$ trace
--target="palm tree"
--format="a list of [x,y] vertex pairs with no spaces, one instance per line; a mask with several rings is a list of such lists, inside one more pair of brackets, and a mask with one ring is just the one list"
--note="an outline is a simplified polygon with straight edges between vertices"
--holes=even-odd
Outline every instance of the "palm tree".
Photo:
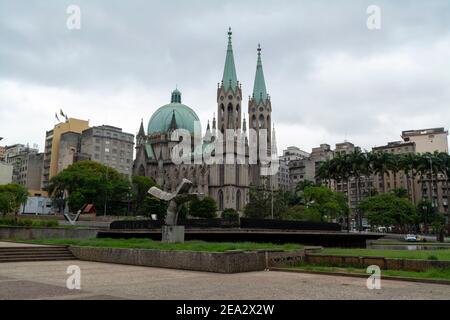
[[332,172],[331,174],[332,161],[329,159],[326,160],[320,164],[320,166],[317,171],[316,175],[316,179],[320,181],[326,181],[327,184],[330,189],[331,187],[331,178]]
[[[349,184],[350,174],[351,170],[349,160],[347,155],[343,154],[337,154],[332,160],[330,168],[333,171],[332,176],[338,183],[342,182],[347,184],[347,199],[349,208],[351,207],[350,200]],[[350,232],[350,211],[347,217],[347,228]]]
[[389,171],[393,173],[394,184],[394,188],[392,189],[397,189],[397,175],[401,168],[400,156],[397,154],[390,154],[390,158],[387,164]]
[[437,155],[440,159],[440,170],[443,175],[444,175],[445,179],[445,195],[447,202],[443,204],[445,208],[445,211],[448,211],[448,207],[449,189],[449,184],[448,180],[450,176],[450,155],[447,153],[442,152]]
[[[419,155],[418,157],[417,170],[420,174],[420,178],[422,183],[422,190],[428,181],[429,187],[429,198],[434,206],[436,205],[434,201],[434,187],[435,175],[437,178],[438,166],[438,162],[434,154],[428,152]],[[422,201],[424,198],[424,194],[422,191]],[[433,166],[433,162],[436,164]]]
[[409,153],[405,154],[401,154],[399,157],[399,165],[401,170],[405,173],[407,182],[407,188],[408,196],[414,204],[415,202],[414,183],[415,173],[414,168],[415,170],[416,155],[412,153]]
[[[347,156],[348,163],[350,170],[350,175],[354,178],[356,186],[356,201],[358,204],[361,199],[360,192],[360,181],[366,167],[366,158],[362,152],[358,148],[351,153]],[[362,226],[362,216],[357,212],[359,228],[361,232]]]
[[385,179],[385,175],[389,175],[390,161],[391,163],[392,154],[391,154],[384,152],[377,152],[374,154],[373,161],[373,170],[374,174],[376,174],[381,177],[383,189],[383,193],[387,192],[386,191]]

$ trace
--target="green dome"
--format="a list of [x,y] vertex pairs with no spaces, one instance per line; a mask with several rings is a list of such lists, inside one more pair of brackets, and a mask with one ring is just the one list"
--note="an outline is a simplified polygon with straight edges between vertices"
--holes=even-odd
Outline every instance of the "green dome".
[[194,121],[200,121],[196,113],[189,107],[181,103],[181,93],[177,89],[172,92],[172,102],[159,108],[152,116],[148,124],[148,129],[147,134],[151,135],[155,133],[164,133],[168,131],[171,127],[172,123],[172,118],[175,117],[176,127],[178,129],[184,129],[189,131],[193,136],[194,132]]

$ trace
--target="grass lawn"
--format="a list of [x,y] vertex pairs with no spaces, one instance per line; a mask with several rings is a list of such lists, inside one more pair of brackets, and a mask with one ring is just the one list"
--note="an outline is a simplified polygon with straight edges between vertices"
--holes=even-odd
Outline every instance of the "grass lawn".
[[28,243],[40,244],[63,245],[89,246],[94,247],[121,248],[134,248],[147,249],[170,250],[198,251],[221,252],[228,250],[248,250],[267,249],[290,250],[301,249],[303,245],[293,244],[285,244],[281,245],[269,243],[257,243],[247,242],[233,243],[223,242],[188,241],[184,243],[171,244],[163,243],[149,239],[139,239],[135,238],[131,239],[92,238],[94,239],[50,239],[32,240],[22,241]]
[[[429,269],[429,270],[422,272],[407,271],[397,270],[381,270],[381,276],[393,276],[413,278],[424,279],[431,279],[450,280],[450,269]],[[324,266],[302,264],[295,267],[299,269],[308,271],[331,272],[341,272],[363,274],[370,275],[366,271],[366,269],[352,268],[344,268]]]
[[318,253],[322,254],[337,255],[362,256],[382,256],[386,258],[412,259],[427,260],[433,260],[450,261],[450,249],[424,250],[388,250],[366,249],[354,249],[332,248],[325,248]]

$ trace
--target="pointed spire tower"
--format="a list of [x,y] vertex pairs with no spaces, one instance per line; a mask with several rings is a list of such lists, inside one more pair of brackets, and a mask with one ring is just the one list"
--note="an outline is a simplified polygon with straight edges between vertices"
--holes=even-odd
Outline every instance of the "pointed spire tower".
[[211,130],[210,128],[210,124],[209,119],[207,123],[207,128],[204,136],[203,139],[204,142],[207,143],[211,142],[212,136]]
[[[272,154],[270,150],[272,145],[271,130],[271,113],[272,111],[270,97],[267,92],[266,87],[261,56],[261,48],[258,43],[257,54],[257,62],[253,93],[250,98],[248,107],[249,119],[249,127],[257,131],[259,138],[259,129],[267,129],[267,151],[268,155]],[[258,151],[259,149],[259,139],[258,141]]]
[[272,141],[271,148],[272,154],[273,156],[277,156],[278,152],[276,139],[275,126],[273,123],[272,136]]
[[242,93],[240,84],[237,78],[232,45],[232,33],[231,28],[229,28],[228,35],[228,44],[222,81],[217,90],[218,116],[218,128],[222,133],[227,129],[241,129],[241,103]]
[[136,147],[143,144],[145,141],[145,137],[146,137],[143,123],[143,119],[141,119],[141,122],[139,130],[136,136]]
[[172,110],[172,115],[171,122],[169,127],[169,131],[175,131],[178,127],[176,120],[175,111],[176,110]]

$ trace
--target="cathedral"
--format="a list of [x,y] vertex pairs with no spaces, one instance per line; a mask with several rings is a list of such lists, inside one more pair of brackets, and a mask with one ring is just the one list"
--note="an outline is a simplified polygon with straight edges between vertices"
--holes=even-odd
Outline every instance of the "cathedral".
[[[267,93],[261,58],[261,49],[259,45],[257,51],[257,63],[253,91],[248,101],[248,124],[250,131],[257,134],[247,136],[247,120],[242,115],[242,87],[237,78],[232,43],[231,27],[228,32],[228,42],[223,77],[217,88],[217,118],[213,115],[212,126],[208,122],[205,134],[201,134],[200,120],[193,109],[182,103],[181,93],[177,88],[172,92],[170,103],[157,109],[148,122],[147,132],[142,121],[136,137],[136,158],[133,165],[133,175],[140,175],[152,178],[163,190],[174,191],[184,177],[193,182],[193,191],[203,193],[215,199],[220,212],[230,207],[241,213],[249,200],[250,187],[277,189],[277,175],[262,175],[263,162],[260,158],[259,148],[266,150],[268,156],[276,156],[277,151],[276,147],[275,132],[271,120],[272,107],[270,97]],[[231,154],[236,155],[236,150],[242,150],[241,157],[234,157],[233,162],[227,161],[210,163],[206,161],[193,161],[189,163],[176,164],[173,160],[173,149],[180,141],[172,138],[173,132],[182,128],[192,136],[189,156],[193,159],[207,152],[216,156],[223,153],[224,158]],[[235,138],[234,145],[224,142],[220,148],[215,140],[218,135],[223,136],[230,130],[234,130],[243,139]],[[252,147],[257,150],[256,157],[252,159]],[[200,144],[194,140],[200,130]],[[266,135],[258,135],[260,131],[265,131]]]

